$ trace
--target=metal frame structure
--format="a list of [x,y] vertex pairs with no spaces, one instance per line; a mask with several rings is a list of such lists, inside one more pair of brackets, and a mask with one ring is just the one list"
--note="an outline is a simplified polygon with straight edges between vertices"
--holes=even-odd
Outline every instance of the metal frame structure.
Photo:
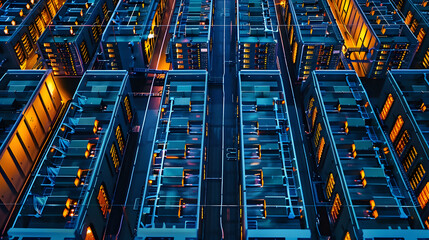
[[107,69],[116,70],[120,69],[133,70],[136,68],[147,68],[151,60],[158,34],[159,26],[162,22],[162,18],[166,5],[166,0],[139,0],[137,1],[120,1],[114,12],[112,17],[109,22],[107,27],[104,31],[101,44],[103,53],[106,60]]
[[289,123],[289,117],[286,106],[283,83],[279,71],[275,70],[269,71],[245,70],[239,72],[239,78],[240,100],[239,104],[240,112],[240,126],[241,195],[243,210],[243,225],[244,239],[257,239],[265,237],[295,239],[311,239],[311,234],[308,224],[298,167],[292,135],[292,129]]
[[93,0],[89,1],[85,0],[68,0],[60,10],[46,30],[39,39],[38,44],[42,58],[45,62],[47,67],[53,70],[54,75],[69,76],[79,76],[85,73],[94,57],[104,30],[118,0]]
[[392,237],[404,239],[414,239],[426,233],[413,200],[412,196],[409,192],[392,148],[381,129],[371,104],[359,78],[354,71],[314,71],[311,78],[303,85],[305,115],[309,134],[309,145],[312,152],[312,156],[310,164],[320,179],[317,187],[319,203],[326,202],[325,207],[320,207],[318,211],[326,213],[327,219],[320,220],[329,222],[332,237],[348,239],[376,239],[380,237]]
[[238,53],[237,57],[238,61],[238,69],[276,69],[277,43],[275,34],[278,30],[277,17],[273,0],[237,0],[237,49]]
[[206,157],[205,152],[207,101],[207,72],[199,70],[191,71],[170,71],[167,75],[152,147],[145,186],[142,198],[136,236],[135,239],[142,239],[162,237],[168,238],[173,237],[181,240],[198,238],[202,211],[201,201],[203,174],[203,163]]
[[288,70],[294,73],[296,78],[294,80],[300,82],[305,81],[313,70],[333,69],[337,69],[341,63],[340,54],[344,41],[338,28],[335,23],[335,19],[326,1],[324,0],[303,1],[299,0],[289,0],[284,3],[285,13],[285,21],[289,44],[292,51],[292,59],[293,67]]
[[30,1],[22,0],[9,0],[4,2],[0,9],[0,47],[2,50],[0,53],[0,72],[5,72],[9,69],[31,69],[38,68],[42,63],[38,61],[37,48],[36,44],[38,40],[66,0],[34,0]]
[[[426,228],[429,229],[429,175],[425,172],[429,170],[429,148],[427,132],[428,121],[425,103],[428,103],[429,85],[428,79],[429,75],[429,70],[393,70],[388,73],[387,78],[379,97],[376,110],[379,114],[379,119],[387,135],[389,135],[389,141],[394,149],[405,179],[407,180],[410,191],[415,195],[415,201],[419,211],[422,220]],[[403,123],[401,127],[397,126],[396,122],[400,115]]]
[[169,48],[170,47],[171,52],[169,54],[173,69],[177,70],[184,69],[208,69],[210,62],[210,56],[211,46],[210,48],[212,20],[213,1],[209,0],[177,0],[176,3],[175,13],[173,17],[172,24],[174,28]]
[[115,191],[116,182],[127,146],[128,133],[131,128],[131,123],[134,115],[132,95],[127,94],[131,89],[126,71],[87,71],[84,75],[61,123],[49,145],[49,149],[45,152],[41,161],[23,198],[22,204],[13,224],[7,234],[13,239],[41,238],[54,240],[59,239],[101,239],[109,215]]
[[26,184],[32,170],[37,164],[50,134],[55,127],[57,120],[62,118],[60,113],[67,102],[69,100],[61,87],[53,77],[50,70],[27,70],[23,71],[17,70],[10,70],[0,79],[0,102],[1,106],[0,111],[0,168],[1,176],[0,181],[1,185],[0,212],[0,230],[4,227],[14,209],[22,190]]
[[416,52],[418,46],[418,42],[399,14],[396,9],[389,0],[327,0],[330,6],[344,40],[344,47],[341,55],[346,69],[354,69],[360,77],[364,77],[370,79],[377,79],[384,78],[388,70],[392,69],[409,68]]

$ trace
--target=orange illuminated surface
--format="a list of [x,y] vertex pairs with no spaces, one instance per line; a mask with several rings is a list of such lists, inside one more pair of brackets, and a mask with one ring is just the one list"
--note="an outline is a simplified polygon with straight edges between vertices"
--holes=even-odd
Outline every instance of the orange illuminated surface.
[[[53,131],[60,112],[64,105],[69,99],[62,94],[64,90],[60,88],[50,72],[42,71],[37,72],[13,72],[9,74],[5,74],[1,81],[10,81],[4,85],[15,84],[22,84],[18,82],[25,80],[26,82],[33,81],[39,83],[34,85],[34,89],[28,88],[25,90],[12,90],[24,97],[27,93],[28,99],[20,100],[28,102],[24,110],[15,117],[17,123],[13,129],[13,124],[9,135],[4,135],[4,147],[0,153],[0,164],[6,173],[0,180],[1,197],[0,202],[8,206],[8,212],[0,217],[0,228],[5,224],[9,217],[9,213],[14,211],[15,205],[13,204],[19,197],[21,193],[21,189],[25,186],[27,179],[36,163],[37,163],[44,148],[47,139]],[[14,159],[18,159],[20,164],[16,164]],[[5,113],[10,116],[12,112],[8,111]],[[8,88],[0,90],[7,92]]]
[[[353,0],[328,0],[328,2],[335,18],[341,33],[344,39],[343,54],[346,54],[348,49],[361,49],[359,48],[370,49],[376,47],[377,43],[375,35],[367,25],[358,7]],[[353,67],[357,73],[359,77],[364,77],[371,67],[371,63],[358,62],[367,60],[367,53],[362,51],[351,51],[349,58],[353,61],[358,61],[352,63]],[[341,5],[344,9],[339,9]],[[355,18],[350,16],[355,14]],[[346,18],[346,22],[342,20]],[[352,23],[348,21],[354,21]]]

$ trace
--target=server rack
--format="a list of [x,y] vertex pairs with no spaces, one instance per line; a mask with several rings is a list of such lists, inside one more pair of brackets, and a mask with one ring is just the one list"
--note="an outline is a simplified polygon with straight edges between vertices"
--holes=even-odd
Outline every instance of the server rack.
[[300,82],[304,81],[310,76],[310,72],[314,70],[334,69],[338,69],[341,60],[340,54],[344,41],[335,23],[335,19],[326,1],[324,0],[311,0],[307,1],[295,0],[289,0],[284,3],[285,13],[285,27],[288,34],[287,40],[292,51],[292,61],[293,65],[289,69],[295,81]]
[[418,46],[418,42],[399,14],[396,9],[389,0],[327,0],[330,6],[344,40],[344,47],[341,54],[346,69],[354,69],[360,77],[364,77],[370,79],[380,79],[384,78],[388,70],[392,69],[409,68],[413,59]]
[[138,225],[135,239],[166,238],[172,238],[180,240],[191,239],[197,239],[199,233],[202,214],[201,200],[203,175],[203,162],[206,157],[205,150],[205,142],[207,137],[206,128],[207,102],[207,72],[200,70],[190,71],[170,71],[167,75],[152,147],[145,186],[143,193],[138,220]]
[[121,1],[117,7],[108,25],[103,34],[102,41],[102,49],[104,57],[107,61],[106,68],[114,70],[121,69],[132,70],[138,68],[147,68],[152,58],[153,53],[158,35],[159,27],[161,24],[166,4],[166,0],[136,0],[132,1]]
[[0,72],[4,73],[9,69],[25,69],[40,68],[40,63],[38,60],[37,41],[66,0],[33,0],[29,1],[21,0],[10,0],[4,2],[0,9],[0,68]]
[[210,50],[211,31],[212,21],[213,1],[209,0],[177,0],[176,3],[175,14],[172,19],[172,24],[174,27],[172,38],[170,41],[170,47],[171,53],[169,54],[173,69],[208,69],[211,49]]
[[237,48],[238,54],[238,63],[239,69],[276,69],[277,41],[274,35],[274,32],[278,31],[278,27],[274,1],[270,0],[237,0],[237,34],[238,44]]
[[425,37],[429,30],[429,20],[427,16],[429,12],[429,7],[425,1],[419,1],[411,0],[407,1],[401,0],[392,0],[392,3],[395,5],[405,22],[413,33],[419,42],[416,54],[413,60],[411,67],[414,68],[429,68],[429,43],[428,38]]
[[394,153],[393,147],[389,144],[378,123],[374,111],[360,80],[354,71],[314,71],[309,79],[303,86],[303,103],[309,139],[308,143],[311,153],[308,163],[318,177],[315,184],[318,192],[318,211],[321,216],[326,216],[321,222],[329,223],[331,235],[337,238],[352,239],[376,239],[380,237],[408,239],[415,239],[426,233],[413,200],[412,196],[409,192]]
[[17,216],[8,232],[9,236],[13,239],[41,238],[46,239],[101,239],[110,211],[119,172],[124,161],[124,153],[127,149],[127,140],[135,113],[133,99],[127,71],[87,71],[83,77],[60,125],[49,145],[49,150],[45,152],[41,163],[37,169],[25,195]]
[[107,23],[118,0],[103,0],[97,1],[93,0],[89,1],[85,0],[69,0],[63,6],[39,40],[38,45],[43,59],[47,67],[53,70],[54,75],[80,76],[84,74],[95,54],[100,42],[103,31]]
[[289,117],[286,107],[285,96],[280,72],[275,70],[269,71],[243,70],[239,72],[240,105],[240,121],[241,195],[243,210],[243,220],[242,220],[244,239],[257,239],[265,237],[295,239],[311,239],[311,233],[309,229],[304,197],[302,192],[299,168],[296,159],[292,134],[293,127],[289,123]]
[[402,169],[402,173],[409,184],[410,191],[414,193],[418,207],[419,212],[425,227],[429,229],[429,210],[428,206],[429,192],[429,175],[425,173],[429,168],[428,158],[429,148],[427,137],[427,118],[426,105],[428,102],[428,95],[429,85],[427,81],[428,70],[393,70],[388,73],[386,81],[376,104],[376,109],[381,123],[392,146],[396,150],[392,153],[397,156],[398,162]]
[[0,192],[0,228],[2,232],[14,210],[22,189],[23,189],[32,170],[36,165],[43,150],[48,137],[53,130],[57,121],[61,115],[61,111],[69,99],[57,80],[52,77],[51,71],[39,70],[27,70],[23,71],[15,70],[9,70],[0,80],[0,167]]

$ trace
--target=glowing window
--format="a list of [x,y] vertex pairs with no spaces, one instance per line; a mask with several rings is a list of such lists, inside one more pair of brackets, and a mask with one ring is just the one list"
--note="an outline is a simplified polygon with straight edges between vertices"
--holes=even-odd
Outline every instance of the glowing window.
[[380,115],[380,118],[383,120],[385,120],[388,114],[389,113],[393,103],[394,102],[394,98],[393,98],[392,94],[389,94],[382,109],[382,111]]
[[408,171],[409,169],[412,165],[417,156],[417,152],[414,146],[411,146],[410,150],[407,153],[404,159],[403,160],[403,164],[402,162],[405,171]]
[[425,170],[422,164],[419,164],[418,166],[412,175],[410,179],[410,185],[412,186],[413,190],[416,190],[417,187],[421,182],[425,174]]
[[426,206],[429,200],[429,182],[427,182],[426,185],[421,192],[418,197],[418,200],[422,209],[424,209]]
[[313,128],[316,120],[317,114],[318,112],[317,107],[315,107],[312,113],[312,118],[311,123],[312,121],[312,130]]
[[344,238],[344,240],[351,240],[351,237],[349,232],[347,232]]
[[116,171],[118,170],[119,164],[119,158],[116,148],[115,144],[113,143],[110,150],[110,154],[112,159],[112,161]]
[[107,216],[108,212],[110,212],[110,202],[106,192],[104,184],[102,184],[99,189],[98,195],[97,198],[100,208],[105,219]]
[[341,206],[342,204],[338,193],[337,193],[334,200],[331,210],[331,215],[334,221],[334,223],[337,219],[341,209]]
[[390,138],[392,142],[393,143],[396,139],[400,131],[401,130],[404,123],[404,121],[401,115],[399,115],[390,133]]
[[333,173],[330,173],[326,187],[326,194],[328,198],[330,198],[332,194],[335,184],[335,182],[334,178]]
[[395,149],[399,157],[402,153],[406,145],[409,141],[410,137],[407,130],[405,130],[396,146],[396,148]]
[[120,125],[118,125],[116,129],[116,132],[115,133],[119,148],[119,149],[121,153],[122,154],[123,154],[124,148],[125,147],[122,131]]
[[318,123],[318,125],[314,134],[314,141],[315,147],[317,147],[319,143],[320,135],[322,129],[321,124],[322,123]]
[[127,118],[128,122],[131,123],[133,113],[132,115],[132,112],[130,102],[128,95],[126,97],[125,95],[124,101],[124,105],[126,110]]
[[320,143],[318,147],[317,156],[317,160],[318,162],[316,163],[320,164],[321,160],[321,159],[325,145],[325,141],[323,136],[320,141]]

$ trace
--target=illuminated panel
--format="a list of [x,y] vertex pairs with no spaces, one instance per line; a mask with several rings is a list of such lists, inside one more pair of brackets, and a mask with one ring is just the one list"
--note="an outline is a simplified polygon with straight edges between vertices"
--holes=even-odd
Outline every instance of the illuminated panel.
[[332,194],[335,184],[335,179],[334,181],[333,173],[330,173],[329,176],[328,181],[326,187],[326,193],[328,198],[330,198]]
[[411,147],[406,156],[404,157],[403,162],[404,170],[408,172],[409,169],[412,165],[417,156],[417,152],[414,146],[411,146]]
[[110,201],[107,195],[104,184],[102,184],[99,189],[97,199],[99,205],[103,215],[106,219],[108,213],[110,212]]
[[313,110],[314,102],[314,98],[312,97],[309,101],[307,108],[307,115],[309,118],[312,110]]
[[429,181],[425,186],[421,192],[418,197],[418,200],[422,209],[424,209],[426,206],[429,200]]
[[394,101],[394,99],[392,95],[393,94],[389,94],[386,100],[381,112],[380,117],[383,120],[385,120],[387,116],[390,111],[391,108]]
[[323,136],[320,141],[320,143],[318,147],[317,153],[317,157],[318,161],[317,164],[320,164],[321,160],[325,145],[325,140]]
[[118,170],[119,164],[119,158],[116,148],[115,144],[112,144],[110,151],[110,153],[112,160],[114,166],[116,171]]
[[127,95],[124,99],[124,103],[126,111],[128,122],[132,123],[131,122],[132,118],[133,117],[130,103],[129,98]]
[[316,119],[318,111],[317,107],[315,107],[312,113],[311,124],[312,122],[311,128],[313,129]]
[[415,171],[414,172],[410,179],[410,183],[413,189],[413,190],[417,190],[416,189],[421,182],[426,172],[422,164],[419,164]]
[[407,143],[409,142],[410,138],[410,137],[407,130],[405,130],[397,144],[395,148],[396,152],[397,152],[398,156],[402,156],[401,155]]
[[401,130],[404,123],[404,121],[401,115],[399,115],[396,120],[392,130],[391,131],[389,137],[390,135],[390,141],[391,139],[392,143],[396,140],[396,138]]
[[336,221],[340,212],[342,204],[340,198],[339,194],[337,193],[333,202],[333,204],[330,211],[332,218],[334,222]]
[[318,125],[314,135],[314,142],[316,148],[319,144],[320,136],[322,128],[321,123],[318,123]]
[[118,142],[119,150],[121,153],[122,154],[123,154],[125,146],[123,136],[122,130],[119,124],[116,128],[115,134],[117,142]]
[[344,240],[351,240],[351,237],[349,232],[347,232],[344,238]]

